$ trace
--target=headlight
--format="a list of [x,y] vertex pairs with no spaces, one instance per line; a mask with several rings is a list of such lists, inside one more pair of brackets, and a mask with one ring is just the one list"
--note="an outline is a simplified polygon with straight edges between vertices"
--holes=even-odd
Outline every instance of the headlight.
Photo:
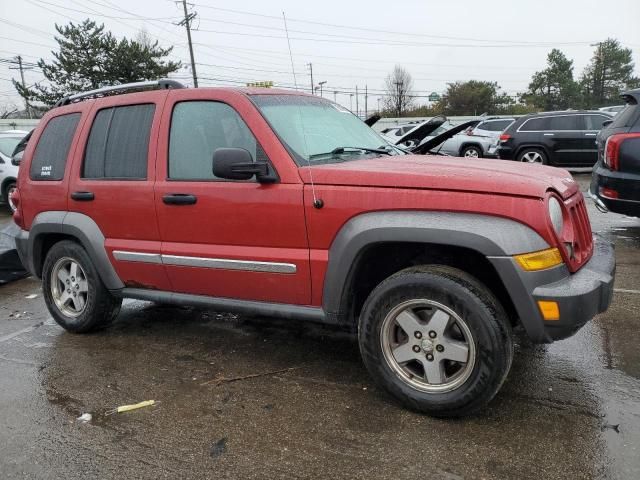
[[559,201],[554,196],[549,198],[548,206],[550,219],[556,233],[559,237],[561,235],[563,228],[563,214],[562,207]]

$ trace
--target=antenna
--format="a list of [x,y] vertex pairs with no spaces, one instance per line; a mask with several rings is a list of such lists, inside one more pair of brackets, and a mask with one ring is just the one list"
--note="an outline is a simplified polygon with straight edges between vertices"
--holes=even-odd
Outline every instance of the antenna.
[[283,10],[282,15],[283,13],[283,18],[286,35],[287,39],[292,71],[294,81],[295,89],[298,90],[297,82],[296,77],[293,59],[290,41],[289,37],[287,24],[286,19],[285,13]]

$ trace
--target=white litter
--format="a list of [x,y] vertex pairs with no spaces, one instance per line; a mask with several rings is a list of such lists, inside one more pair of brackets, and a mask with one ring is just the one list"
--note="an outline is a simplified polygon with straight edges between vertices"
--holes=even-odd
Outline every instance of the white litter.
[[92,419],[92,415],[89,413],[85,413],[76,419],[79,421],[83,423],[86,423],[91,421]]
[[28,299],[32,299],[37,298],[38,295],[36,294],[29,294],[31,295],[26,295],[25,298]]

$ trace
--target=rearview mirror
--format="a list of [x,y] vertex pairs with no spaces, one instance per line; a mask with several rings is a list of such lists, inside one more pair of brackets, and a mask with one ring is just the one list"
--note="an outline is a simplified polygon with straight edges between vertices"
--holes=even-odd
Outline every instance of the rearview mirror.
[[255,175],[258,182],[267,182],[274,181],[275,177],[269,174],[269,165],[265,162],[254,162],[250,153],[246,150],[242,148],[219,148],[214,151],[212,166],[213,173],[216,177],[231,180],[249,180]]

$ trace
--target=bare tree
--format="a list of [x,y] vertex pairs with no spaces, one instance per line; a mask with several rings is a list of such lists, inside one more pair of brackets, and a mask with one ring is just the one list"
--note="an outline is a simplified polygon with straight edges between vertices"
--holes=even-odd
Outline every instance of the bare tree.
[[412,92],[413,88],[413,81],[409,72],[400,65],[396,65],[391,73],[385,78],[385,85],[386,95],[384,101],[386,109],[396,113],[399,118],[404,112],[412,106],[414,100]]
[[144,27],[139,30],[135,38],[135,41],[144,47],[148,48],[154,45],[155,41],[149,33],[147,29]]
[[15,104],[11,103],[5,103],[1,105],[0,106],[0,119],[5,119],[7,118],[11,115],[19,111]]

